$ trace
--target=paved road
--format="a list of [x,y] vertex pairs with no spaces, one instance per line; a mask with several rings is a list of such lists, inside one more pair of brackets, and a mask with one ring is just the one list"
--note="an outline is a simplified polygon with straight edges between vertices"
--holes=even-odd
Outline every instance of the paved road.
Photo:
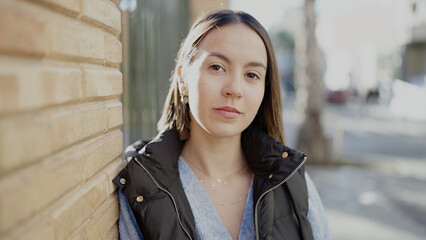
[[[395,119],[384,107],[353,105],[346,106],[328,105],[325,110],[323,121],[328,138],[329,137],[333,158],[341,162],[352,163],[348,165],[323,167],[315,166],[308,166],[308,170],[316,185],[323,200],[334,240],[359,239],[401,239],[414,240],[419,239],[426,240],[426,123]],[[289,145],[294,146],[298,127],[303,119],[303,112],[296,109],[292,106],[292,99],[287,99],[284,108],[284,116],[286,135]]]
[[415,178],[403,177],[389,173],[361,167],[350,166],[332,167],[326,167],[308,166],[307,170],[310,174],[317,187],[324,204],[332,235],[335,240],[353,240],[387,239],[422,240],[426,239],[426,182]]

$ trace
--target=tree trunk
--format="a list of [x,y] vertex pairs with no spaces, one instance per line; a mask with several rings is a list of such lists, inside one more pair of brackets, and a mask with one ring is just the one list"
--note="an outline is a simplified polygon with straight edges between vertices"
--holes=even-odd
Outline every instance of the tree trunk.
[[324,103],[323,80],[322,73],[320,67],[320,52],[315,34],[316,30],[316,17],[314,9],[314,0],[305,0],[304,10],[305,22],[305,49],[304,53],[306,62],[302,65],[305,71],[305,78],[307,96],[307,100],[305,103],[305,118],[298,132],[297,144],[297,148],[305,152],[308,156],[308,162],[312,164],[325,164],[330,161],[329,156],[328,141],[324,134],[321,124],[321,114]]

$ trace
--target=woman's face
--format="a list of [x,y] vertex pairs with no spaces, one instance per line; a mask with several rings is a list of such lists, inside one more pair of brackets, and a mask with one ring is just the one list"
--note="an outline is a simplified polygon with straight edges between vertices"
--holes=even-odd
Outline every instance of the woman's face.
[[262,40],[257,33],[244,24],[230,24],[211,30],[198,45],[197,52],[193,59],[191,64],[182,68],[180,86],[182,91],[187,90],[191,115],[191,122],[190,126],[191,132],[198,130],[203,130],[208,133],[220,137],[231,137],[239,134],[248,127],[255,117],[263,99],[265,88],[265,79],[267,63],[267,56],[266,49]]

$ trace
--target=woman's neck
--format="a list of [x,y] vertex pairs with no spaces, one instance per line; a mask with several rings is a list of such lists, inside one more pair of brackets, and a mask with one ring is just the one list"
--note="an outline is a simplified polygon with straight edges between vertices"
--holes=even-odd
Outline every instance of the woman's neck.
[[200,169],[205,173],[213,177],[219,177],[224,176],[237,170],[242,168],[246,163],[241,145],[241,134],[229,137],[220,137],[214,136],[206,132],[204,129],[195,127],[196,128],[191,128],[190,138],[186,142],[181,153],[182,158],[186,161]]

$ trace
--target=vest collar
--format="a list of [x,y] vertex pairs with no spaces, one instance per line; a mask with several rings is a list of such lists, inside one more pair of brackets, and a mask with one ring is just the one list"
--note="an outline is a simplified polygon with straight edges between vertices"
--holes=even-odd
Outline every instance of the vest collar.
[[[252,125],[242,133],[242,147],[250,168],[254,174],[268,179],[268,182],[272,185],[277,184],[289,175],[302,164],[306,155],[296,150],[290,148],[281,143],[277,142],[265,132]],[[178,167],[178,159],[184,145],[184,141],[179,140],[179,132],[175,129],[169,129],[160,133],[150,142],[139,151],[137,156],[142,163],[159,182],[165,187],[170,187],[179,176]]]
[[254,174],[268,180],[267,181],[269,186],[277,185],[290,175],[304,163],[306,156],[306,154],[290,148],[282,143],[276,141],[265,132],[252,124],[242,134],[242,147],[249,165]]

